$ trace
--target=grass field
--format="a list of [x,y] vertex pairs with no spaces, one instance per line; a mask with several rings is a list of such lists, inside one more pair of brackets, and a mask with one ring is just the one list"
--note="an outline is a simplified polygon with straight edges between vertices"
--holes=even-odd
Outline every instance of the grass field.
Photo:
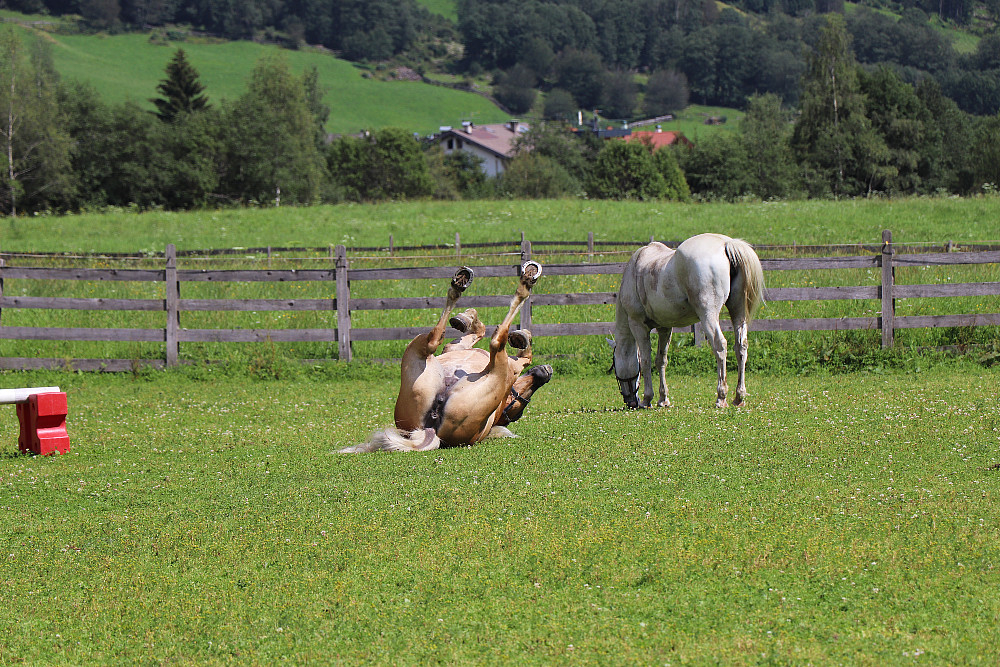
[[783,376],[751,375],[749,408],[720,411],[710,407],[715,385],[709,373],[671,377],[674,409],[623,412],[614,382],[605,376],[558,376],[535,396],[514,440],[488,441],[476,447],[411,455],[334,455],[335,448],[358,441],[389,419],[396,388],[390,368],[357,379],[319,374],[293,382],[257,382],[172,372],[146,377],[29,373],[3,373],[2,382],[16,386],[59,384],[69,393],[71,455],[45,459],[17,456],[13,414],[0,421],[0,664],[265,664],[277,662],[335,664],[995,664],[1000,657],[1000,512],[997,505],[1000,426],[996,405],[999,371],[953,365],[919,373]]
[[970,199],[946,198],[913,198],[893,200],[811,201],[694,205],[665,202],[625,202],[574,200],[419,202],[308,207],[135,213],[129,211],[0,220],[0,249],[10,252],[163,252],[167,243],[176,243],[178,250],[267,246],[388,245],[390,233],[396,245],[452,244],[458,231],[463,243],[519,241],[522,231],[529,240],[585,241],[591,231],[597,241],[641,242],[651,237],[673,241],[709,230],[741,237],[756,245],[797,243],[801,245],[879,243],[883,229],[892,229],[894,241],[901,243],[968,243],[1000,240],[1000,197],[983,197]]

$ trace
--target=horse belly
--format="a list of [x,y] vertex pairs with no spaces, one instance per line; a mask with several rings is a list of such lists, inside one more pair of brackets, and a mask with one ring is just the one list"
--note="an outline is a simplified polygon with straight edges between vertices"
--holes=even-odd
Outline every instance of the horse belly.
[[667,297],[656,295],[651,297],[648,302],[649,318],[658,325],[665,327],[681,327],[691,325],[699,321],[699,317],[689,302],[683,295],[671,295]]

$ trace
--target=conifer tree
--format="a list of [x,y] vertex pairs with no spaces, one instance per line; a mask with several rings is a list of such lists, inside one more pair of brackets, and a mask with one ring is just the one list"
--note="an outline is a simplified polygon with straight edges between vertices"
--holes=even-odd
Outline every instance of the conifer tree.
[[187,60],[183,49],[178,49],[166,69],[167,78],[163,79],[156,88],[164,97],[151,99],[157,108],[156,115],[164,122],[172,122],[180,113],[190,113],[209,108],[208,98],[203,94],[204,86],[200,83],[198,73],[195,69]]

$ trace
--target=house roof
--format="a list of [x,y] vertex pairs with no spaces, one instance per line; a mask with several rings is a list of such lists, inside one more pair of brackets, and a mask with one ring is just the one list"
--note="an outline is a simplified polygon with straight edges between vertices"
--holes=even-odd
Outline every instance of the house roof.
[[625,137],[625,141],[639,141],[643,143],[649,143],[655,150],[661,147],[682,143],[688,146],[693,146],[692,142],[685,137],[683,133],[675,131],[633,131],[630,135]]
[[456,137],[464,141],[478,146],[502,158],[513,158],[514,138],[529,130],[529,124],[514,121],[503,124],[493,124],[481,125],[467,124],[459,129],[449,128],[441,132],[440,138]]

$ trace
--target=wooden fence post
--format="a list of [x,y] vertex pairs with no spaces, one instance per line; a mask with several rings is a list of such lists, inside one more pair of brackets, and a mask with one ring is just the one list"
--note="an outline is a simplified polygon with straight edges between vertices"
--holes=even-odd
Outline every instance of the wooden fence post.
[[593,232],[588,232],[587,248],[588,252],[588,259],[591,260],[593,259],[594,249],[594,237]]
[[[2,270],[4,266],[4,260],[0,257],[0,300],[3,296],[3,275]],[[0,318],[2,318],[2,307],[0,307]]]
[[174,244],[167,244],[166,249],[165,293],[166,329],[165,333],[166,351],[166,363],[168,367],[176,366],[178,362],[179,345],[178,341],[179,335],[179,286],[177,274],[177,268],[176,249]]
[[339,357],[340,361],[351,361],[353,357],[350,336],[351,325],[349,304],[350,294],[348,275],[348,263],[346,246],[337,244],[335,252],[335,270],[337,314],[337,336]]
[[456,231],[455,236],[455,244],[456,256],[461,256],[461,250],[460,233]]
[[[522,305],[520,313],[519,329],[530,330],[532,318],[531,307],[531,300],[530,296]],[[531,244],[529,240],[525,239],[522,231],[521,252],[521,262],[522,266],[526,262],[531,259]]]
[[890,230],[883,230],[882,235],[881,264],[881,307],[882,311],[881,326],[882,348],[888,349],[894,346],[894,300],[893,296],[894,286],[894,277],[892,235]]

